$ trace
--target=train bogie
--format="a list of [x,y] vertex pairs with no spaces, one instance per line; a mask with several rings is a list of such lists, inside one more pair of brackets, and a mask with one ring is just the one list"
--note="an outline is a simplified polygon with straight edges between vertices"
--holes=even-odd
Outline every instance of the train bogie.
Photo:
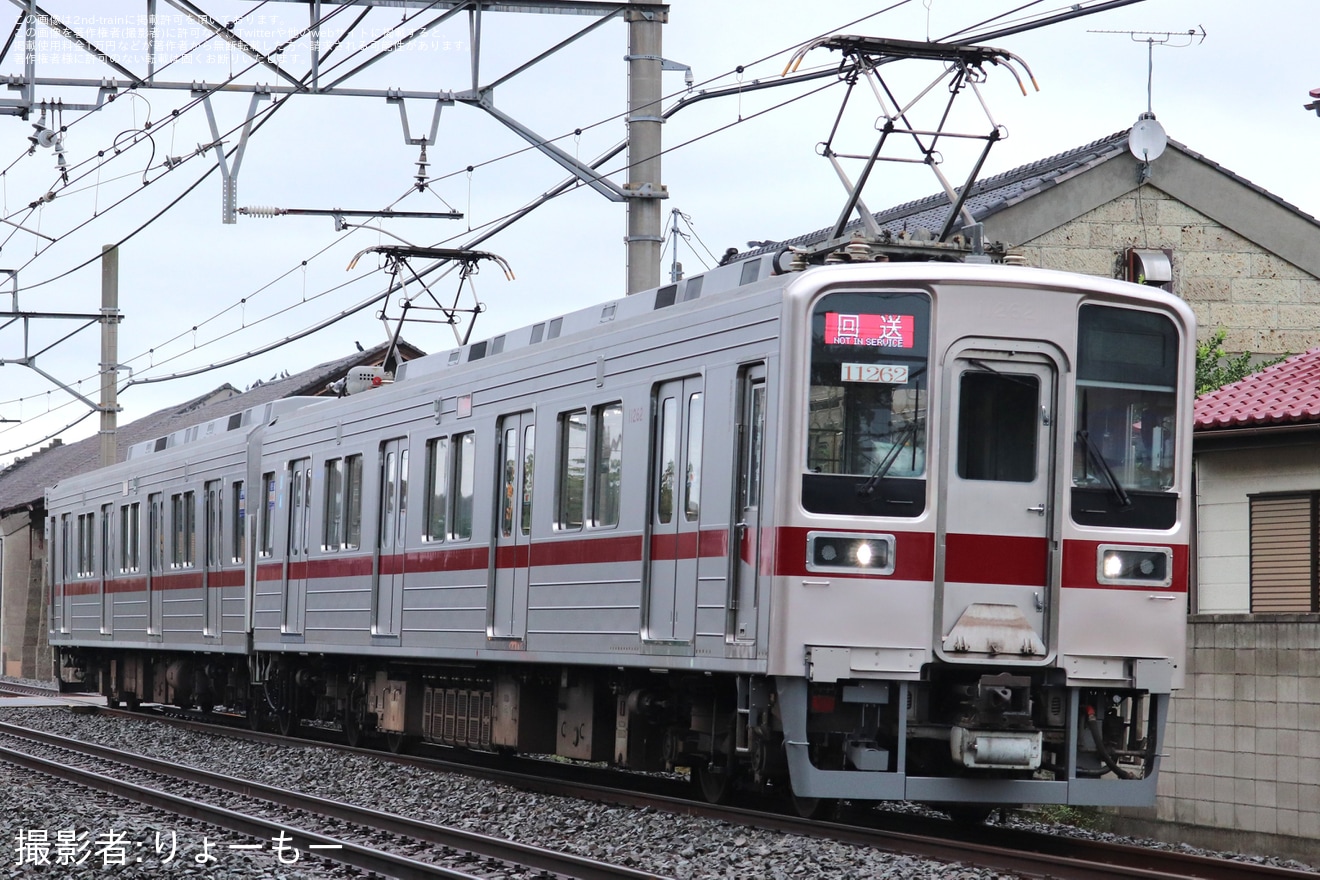
[[[942,803],[1141,803],[1153,798],[1159,738],[1170,692],[1181,684],[1187,566],[1192,319],[1175,299],[1112,281],[994,266],[864,263],[761,278],[735,267],[404,365],[396,382],[339,400],[301,401],[200,442],[178,443],[57,485],[50,493],[54,642],[69,668],[120,698],[234,706],[286,730],[305,720],[340,726],[351,742],[382,735],[395,748],[412,739],[476,750],[540,752],[643,769],[689,766],[707,797],[722,797],[733,784],[791,791],[800,798],[911,799]],[[95,626],[106,601],[117,609],[175,608],[170,626],[130,625],[128,616]],[[125,523],[143,521],[132,541],[97,523]]]

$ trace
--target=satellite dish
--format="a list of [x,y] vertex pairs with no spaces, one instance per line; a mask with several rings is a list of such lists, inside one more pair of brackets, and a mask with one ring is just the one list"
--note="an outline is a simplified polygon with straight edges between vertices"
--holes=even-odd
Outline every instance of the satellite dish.
[[1130,152],[1140,161],[1148,163],[1158,158],[1163,152],[1167,144],[1167,135],[1153,113],[1149,111],[1141,114],[1129,133],[1128,144]]

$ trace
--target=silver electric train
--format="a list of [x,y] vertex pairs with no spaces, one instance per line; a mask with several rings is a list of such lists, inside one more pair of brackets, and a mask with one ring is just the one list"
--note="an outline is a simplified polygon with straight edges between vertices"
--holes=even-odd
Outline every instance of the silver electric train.
[[853,261],[787,271],[771,253],[399,366],[392,381],[342,398],[287,398],[135,446],[123,463],[63,480],[47,492],[51,640],[66,687],[100,690],[109,701],[228,709],[286,731],[306,722],[398,748],[417,740],[476,750],[546,754],[648,770],[688,766],[701,793],[716,801],[737,787],[787,793],[804,812],[830,800],[911,800],[974,810],[1016,803],[1152,804],[1170,694],[1182,684],[1191,515],[1190,440],[1195,334],[1190,308],[1161,290],[1106,279],[997,264]]

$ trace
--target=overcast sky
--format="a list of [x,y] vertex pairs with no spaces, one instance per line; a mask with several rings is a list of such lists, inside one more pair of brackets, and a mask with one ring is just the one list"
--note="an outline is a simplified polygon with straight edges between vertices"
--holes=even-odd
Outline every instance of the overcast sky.
[[[382,229],[336,231],[330,217],[248,218],[222,225],[220,177],[215,165],[204,107],[186,90],[140,90],[90,112],[49,113],[46,125],[66,127],[61,145],[71,180],[61,181],[54,146],[27,152],[37,118],[0,117],[0,268],[18,270],[17,305],[24,312],[95,313],[100,304],[99,248],[132,235],[120,249],[120,358],[139,380],[203,368],[298,334],[381,291],[387,279],[373,253],[345,271],[357,251],[389,242],[456,246],[565,179],[565,172],[480,110],[458,104],[443,109],[422,193],[414,189],[419,149],[405,144],[397,107],[377,98],[306,96],[258,106],[262,125],[251,137],[239,172],[237,205],[308,209],[461,211],[464,220],[389,220]],[[997,123],[1009,136],[992,148],[983,173],[992,174],[1070,149],[1127,128],[1147,107],[1148,37],[1156,38],[1150,106],[1171,137],[1312,215],[1320,214],[1320,118],[1301,107],[1320,84],[1311,0],[1147,0],[1132,6],[993,41],[1026,61],[1041,87],[1023,97],[1008,70],[991,66],[981,92],[991,116],[966,92],[955,103],[953,130],[984,134]],[[695,103],[666,123],[662,180],[692,237],[677,254],[688,274],[700,271],[729,246],[789,237],[833,223],[845,194],[828,163],[815,153],[840,109],[843,87],[829,80]],[[691,67],[697,90],[778,78],[794,46],[830,31],[917,40],[940,39],[1023,4],[998,0],[912,0],[880,14],[890,3],[677,0],[664,29],[664,57]],[[483,312],[473,338],[481,338],[623,294],[625,209],[580,186],[480,245],[509,260],[515,281],[486,266],[476,280]],[[496,106],[585,162],[624,139],[626,25],[615,20],[495,90]],[[387,331],[371,308],[291,345],[189,378],[124,389],[122,423],[228,383],[240,388],[384,341]],[[36,371],[10,363],[0,399],[0,441],[0,464],[59,433],[69,443],[98,429],[90,409]],[[429,92],[470,87],[471,35],[462,13],[344,85]],[[160,28],[162,80],[278,82],[237,51],[206,41],[203,30],[162,2]],[[486,84],[592,22],[581,16],[491,14],[482,21],[481,81]],[[39,368],[92,400],[98,395],[99,332],[94,325],[61,342],[79,321],[32,321],[25,349]],[[44,7],[138,72],[146,70],[141,2],[46,0]],[[200,7],[237,25],[247,42],[269,52],[307,24],[303,5],[202,0]],[[939,186],[928,168],[888,163],[878,170],[864,197],[874,211],[932,193]],[[38,30],[38,75],[85,79],[122,78],[41,26]],[[837,151],[867,152],[874,144],[878,107],[869,93],[856,93],[834,144]],[[900,99],[908,100],[940,74],[930,62],[900,62],[882,71]],[[339,62],[403,18],[400,9],[377,9],[330,59]],[[234,145],[251,97],[223,94],[212,101],[222,138]],[[413,324],[403,336],[428,352],[453,347],[446,326]],[[971,170],[968,144],[949,143],[942,170],[957,183]],[[94,105],[96,89],[41,87],[37,98]],[[0,329],[0,359],[25,357],[23,324]],[[434,103],[405,102],[413,135],[429,131]],[[912,111],[917,124],[933,124],[943,104],[940,86]],[[308,66],[304,40],[284,52],[282,66],[301,74]],[[21,34],[0,65],[0,74],[22,74]],[[836,65],[838,54],[821,49],[808,54],[801,69]],[[663,75],[670,100],[685,94],[681,71]],[[360,11],[350,7],[326,28],[340,32]],[[456,281],[435,281],[436,296],[453,300]],[[343,74],[370,55],[368,48],[331,75]],[[603,166],[621,183],[622,156]]]

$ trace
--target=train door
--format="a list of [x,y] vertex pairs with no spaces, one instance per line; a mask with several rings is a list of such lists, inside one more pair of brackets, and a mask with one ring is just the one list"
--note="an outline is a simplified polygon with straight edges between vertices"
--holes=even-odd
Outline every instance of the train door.
[[101,507],[100,549],[98,561],[98,576],[100,583],[101,609],[100,632],[104,634],[111,634],[113,630],[113,618],[114,608],[112,590],[112,549],[114,545],[113,526],[113,505],[107,504]]
[[695,633],[695,612],[698,575],[700,503],[704,414],[703,382],[698,376],[661,384],[656,391],[653,448],[650,555],[646,597],[645,638],[656,640],[691,642]]
[[281,633],[293,635],[301,634],[303,630],[308,571],[309,527],[311,508],[312,473],[310,459],[304,458],[290,462],[288,475],[290,489],[284,591],[281,618]]
[[381,449],[381,476],[377,509],[380,519],[377,531],[376,556],[372,611],[372,634],[376,636],[396,636],[400,635],[403,606],[403,589],[406,566],[405,539],[407,519],[408,449],[406,437],[385,441]]
[[737,518],[732,531],[733,578],[729,614],[729,637],[735,641],[754,641],[757,636],[758,583],[761,534],[760,521],[766,397],[765,368],[759,365],[745,370],[741,384],[740,411],[738,421],[738,461],[735,514]]
[[500,474],[495,554],[491,593],[488,603],[488,636],[495,638],[522,639],[526,634],[526,619],[530,573],[530,539],[534,466],[534,443],[535,429],[532,412],[503,417],[500,422]]
[[204,489],[204,548],[202,575],[203,609],[203,634],[208,637],[219,637],[221,633],[221,614],[222,596],[220,570],[222,548],[221,533],[223,519],[222,504],[222,483],[217,480],[206,482]]
[[947,660],[974,662],[1043,662],[1050,653],[1049,617],[1054,585],[1054,511],[1056,364],[1047,354],[1004,349],[990,342],[967,341],[946,360],[947,413],[942,458],[945,473],[939,543],[944,547],[942,577],[937,577],[937,642]]

